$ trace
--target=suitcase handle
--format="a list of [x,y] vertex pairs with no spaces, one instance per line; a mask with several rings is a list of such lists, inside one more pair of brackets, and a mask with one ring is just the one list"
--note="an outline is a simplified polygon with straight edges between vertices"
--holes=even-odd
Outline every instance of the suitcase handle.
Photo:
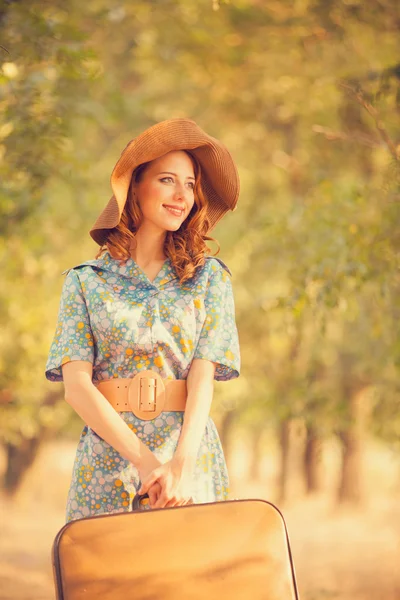
[[[136,494],[133,500],[132,505],[132,511],[140,510],[140,502],[144,499],[148,499],[149,497],[147,493],[141,495],[140,494]],[[191,499],[187,502],[187,505],[193,505],[194,503],[193,498],[189,498]]]
[[150,498],[149,497],[147,493],[145,494],[139,495],[141,494],[136,494],[133,500],[132,505],[132,511],[139,510],[140,508],[140,504],[141,500]]

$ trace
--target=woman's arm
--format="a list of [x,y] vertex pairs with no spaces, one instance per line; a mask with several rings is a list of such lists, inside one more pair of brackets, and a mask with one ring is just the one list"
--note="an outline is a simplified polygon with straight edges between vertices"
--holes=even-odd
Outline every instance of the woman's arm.
[[215,364],[207,360],[199,359],[194,359],[190,368],[187,379],[188,396],[182,429],[178,444],[174,456],[175,460],[181,464],[184,469],[187,468],[191,471],[196,461],[202,437],[204,433],[212,402],[214,389],[214,382]]
[[71,361],[62,366],[66,400],[83,420],[84,422],[126,459],[132,463],[138,470],[142,480],[146,478],[160,463],[153,453],[131,430],[114,409],[92,383],[92,364],[87,361]]
[[190,368],[187,380],[188,396],[182,429],[179,440],[173,459],[155,470],[144,482],[139,492],[146,493],[156,481],[161,485],[161,493],[154,507],[159,508],[181,505],[187,503],[190,499],[190,491],[193,473],[202,437],[204,433],[213,397],[215,363],[201,359],[194,359]]

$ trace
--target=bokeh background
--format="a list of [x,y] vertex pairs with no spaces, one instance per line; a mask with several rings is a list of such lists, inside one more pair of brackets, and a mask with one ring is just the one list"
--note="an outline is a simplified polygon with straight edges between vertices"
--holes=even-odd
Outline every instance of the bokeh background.
[[0,599],[47,600],[54,597],[50,561],[50,544],[64,521],[64,503],[81,423],[64,401],[62,386],[45,382],[44,367],[55,324],[64,270],[94,256],[97,248],[87,232],[111,194],[109,176],[127,142],[153,123],[172,117],[190,117],[229,147],[239,167],[242,188],[238,209],[223,220],[213,233],[221,245],[220,255],[232,269],[243,362],[242,375],[237,381],[218,385],[213,409],[231,472],[233,497],[261,497],[279,504],[288,522],[302,600],[398,600],[400,596],[400,381],[400,274],[400,121],[400,3],[396,0],[125,0],[29,0],[0,0],[0,357],[1,507]]

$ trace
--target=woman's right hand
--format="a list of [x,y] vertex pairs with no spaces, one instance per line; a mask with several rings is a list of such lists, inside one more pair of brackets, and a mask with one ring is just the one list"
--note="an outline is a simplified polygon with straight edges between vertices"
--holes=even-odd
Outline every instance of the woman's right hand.
[[[151,472],[162,464],[150,450],[142,457],[141,465],[138,469],[141,482],[147,479]],[[150,488],[147,493],[149,497],[150,507],[153,507],[159,498],[161,491],[161,487],[159,483],[155,482]]]
[[155,508],[162,508],[167,507],[180,506],[193,503],[192,496],[191,497],[193,483],[192,479],[193,475],[191,470],[183,466],[181,462],[175,456],[174,458],[156,469],[150,474],[148,478],[142,481],[142,485],[139,491],[140,494],[149,493],[157,483],[159,486],[160,492]]

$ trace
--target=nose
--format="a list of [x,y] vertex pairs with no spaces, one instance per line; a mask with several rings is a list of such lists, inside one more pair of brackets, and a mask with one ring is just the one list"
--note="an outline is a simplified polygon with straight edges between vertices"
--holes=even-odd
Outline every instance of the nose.
[[177,183],[174,193],[174,198],[177,200],[185,200],[187,191],[183,185],[179,183]]

